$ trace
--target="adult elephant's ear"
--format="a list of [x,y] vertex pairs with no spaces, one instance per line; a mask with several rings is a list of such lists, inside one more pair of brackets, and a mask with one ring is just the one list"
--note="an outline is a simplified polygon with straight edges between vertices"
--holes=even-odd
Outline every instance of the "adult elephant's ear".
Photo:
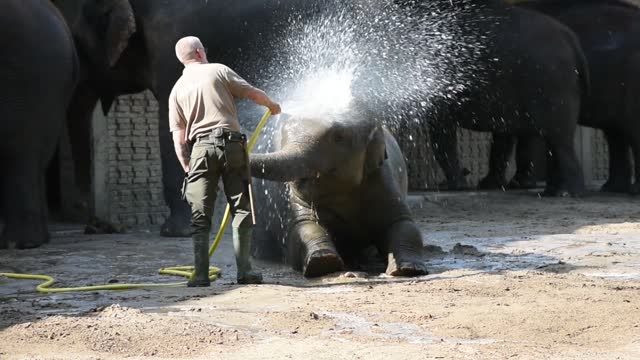
[[127,48],[129,40],[136,31],[136,24],[133,9],[129,0],[103,0],[103,10],[107,16],[107,27],[105,36],[108,65],[112,68],[117,63],[125,49]]

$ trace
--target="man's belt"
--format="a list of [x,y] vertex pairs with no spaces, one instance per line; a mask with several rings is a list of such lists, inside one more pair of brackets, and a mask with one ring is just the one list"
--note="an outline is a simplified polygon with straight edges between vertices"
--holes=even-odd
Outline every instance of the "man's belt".
[[208,140],[213,141],[218,140],[223,140],[231,142],[246,142],[246,135],[238,132],[223,128],[214,128],[210,133],[201,135],[197,138],[196,142]]

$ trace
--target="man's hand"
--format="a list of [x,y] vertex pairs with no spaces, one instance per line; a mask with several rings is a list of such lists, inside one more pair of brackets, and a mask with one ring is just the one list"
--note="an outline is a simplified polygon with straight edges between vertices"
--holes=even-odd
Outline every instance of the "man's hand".
[[271,100],[262,90],[256,88],[252,88],[247,94],[247,98],[259,105],[268,107],[272,114],[272,115],[276,115],[281,113],[281,109],[279,104]]
[[176,154],[179,161],[185,173],[189,173],[189,157],[190,157],[188,144],[186,142],[185,134],[185,130],[178,130],[173,132],[172,133],[173,141]]
[[281,113],[281,108],[279,104],[274,102],[270,102],[272,103],[267,107],[270,109],[272,115],[277,115]]

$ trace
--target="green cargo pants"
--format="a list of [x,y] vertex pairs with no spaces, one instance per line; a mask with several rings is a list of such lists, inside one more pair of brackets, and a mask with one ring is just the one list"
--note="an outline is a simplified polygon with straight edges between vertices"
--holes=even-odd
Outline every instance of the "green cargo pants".
[[218,187],[219,178],[222,177],[224,192],[231,209],[233,218],[232,227],[237,228],[252,228],[252,222],[249,189],[250,175],[248,157],[246,150],[246,137],[236,132],[230,132],[226,130],[216,129],[211,135],[199,138],[193,146],[190,159],[190,170],[185,180],[185,186],[183,186],[183,194],[192,209],[192,217],[191,221],[193,234],[208,234],[211,228],[211,224]]

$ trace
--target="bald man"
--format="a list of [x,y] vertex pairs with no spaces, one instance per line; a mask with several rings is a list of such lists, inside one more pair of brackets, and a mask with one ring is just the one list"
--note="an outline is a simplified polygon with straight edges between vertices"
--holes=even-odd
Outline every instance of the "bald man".
[[[205,287],[210,285],[209,274],[209,237],[218,181],[222,178],[224,189],[233,217],[233,239],[237,268],[237,283],[242,284],[262,283],[262,274],[251,269],[250,252],[253,228],[249,193],[250,177],[245,135],[241,133],[234,99],[248,99],[260,105],[268,107],[274,115],[280,113],[280,106],[269,98],[263,91],[252,86],[227,66],[208,62],[206,51],[197,37],[184,37],[176,43],[176,55],[185,68],[181,77],[174,86],[169,98],[169,120],[176,153],[186,175],[183,195],[192,208],[192,224],[195,261],[195,277],[188,282],[189,287]],[[190,144],[192,149],[189,155]]]

